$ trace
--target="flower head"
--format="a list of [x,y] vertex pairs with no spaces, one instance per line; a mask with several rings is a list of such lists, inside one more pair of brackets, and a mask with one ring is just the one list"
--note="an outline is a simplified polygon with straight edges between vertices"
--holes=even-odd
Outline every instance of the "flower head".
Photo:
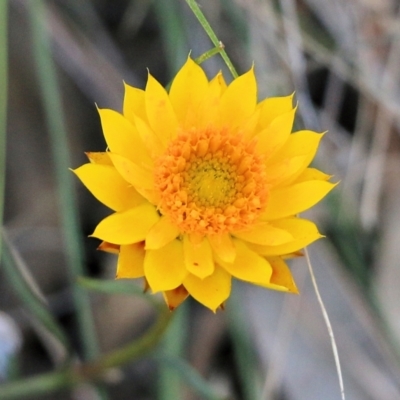
[[115,212],[96,226],[93,236],[102,240],[100,249],[118,253],[117,278],[143,278],[153,292],[161,292],[172,310],[190,295],[214,312],[229,297],[232,277],[275,290],[298,292],[285,259],[296,254],[304,247],[321,237],[314,223],[296,216],[321,200],[335,185],[328,182],[329,176],[309,166],[316,152],[322,135],[306,130],[291,133],[296,109],[292,104],[292,96],[266,99],[257,104],[257,86],[253,68],[227,86],[221,73],[209,82],[201,67],[189,58],[174,79],[169,94],[150,74],[144,91],[125,84],[123,114],[105,108],[99,111],[108,151],[101,153],[88,153],[89,162],[74,171],[96,198]]

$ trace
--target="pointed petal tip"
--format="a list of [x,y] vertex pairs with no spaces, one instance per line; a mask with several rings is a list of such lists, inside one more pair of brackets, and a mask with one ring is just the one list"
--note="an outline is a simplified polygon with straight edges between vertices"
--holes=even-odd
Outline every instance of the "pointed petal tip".
[[216,313],[220,311],[223,312],[224,312],[226,308],[226,301],[222,302],[219,306],[218,305],[215,309],[207,306],[207,308],[209,308],[214,314],[218,314]]
[[128,84],[125,80],[123,80],[124,92],[126,92],[128,88],[135,88],[136,90],[136,87]]
[[165,291],[162,293],[165,301],[168,307],[171,312],[173,311],[188,298],[189,295],[187,291],[183,285],[181,285],[176,288],[171,290]]
[[150,286],[146,278],[145,277],[143,284],[143,293],[146,293],[150,290]]

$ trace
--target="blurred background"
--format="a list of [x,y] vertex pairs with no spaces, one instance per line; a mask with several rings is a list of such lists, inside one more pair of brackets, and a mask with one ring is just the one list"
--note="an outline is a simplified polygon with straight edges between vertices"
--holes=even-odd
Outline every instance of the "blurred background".
[[[0,271],[0,382],[13,381],[61,368],[69,347],[62,342],[69,342],[76,362],[110,351],[139,337],[154,321],[154,313],[146,300],[135,296],[92,294],[76,285],[77,276],[86,274],[93,278],[114,279],[117,257],[96,251],[99,241],[87,237],[101,218],[110,213],[67,171],[86,162],[84,151],[104,151],[105,147],[96,106],[122,111],[123,81],[144,89],[148,71],[166,86],[190,53],[196,58],[213,46],[184,0],[2,0],[7,23],[8,57],[8,98],[6,146],[5,192],[3,262]],[[254,61],[260,98],[294,93],[299,105],[296,127],[328,132],[323,139],[315,164],[341,184],[305,217],[315,220],[326,238],[310,246],[311,261],[335,333],[347,400],[400,400],[400,86],[400,2],[392,0],[200,0],[201,8],[240,74],[248,70]],[[178,308],[165,337],[153,353],[106,374],[100,386],[84,385],[24,396],[30,399],[77,399],[192,400],[196,399],[269,400],[332,400],[341,398],[330,338],[311,283],[306,261],[301,257],[290,264],[300,290],[300,296],[282,294],[243,284],[235,284],[225,311],[215,314],[191,301]],[[209,78],[222,69],[228,82],[232,79],[219,54],[203,64]]]

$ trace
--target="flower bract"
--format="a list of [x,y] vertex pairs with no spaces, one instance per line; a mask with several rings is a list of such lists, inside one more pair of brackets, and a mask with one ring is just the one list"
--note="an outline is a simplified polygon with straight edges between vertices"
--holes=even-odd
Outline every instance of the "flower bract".
[[296,293],[297,289],[286,261],[289,257],[301,254],[301,249],[321,237],[315,223],[297,216],[321,200],[335,185],[329,182],[329,176],[309,166],[316,153],[322,134],[307,130],[292,132],[296,109],[291,96],[270,98],[258,102],[256,80],[253,68],[227,85],[221,73],[209,80],[201,67],[189,57],[172,82],[169,92],[150,74],[144,91],[126,84],[122,113],[108,109],[98,109],[108,151],[87,153],[90,162],[73,171],[98,200],[114,212],[99,223],[92,236],[102,240],[100,249],[118,254],[116,278],[144,278],[146,286],[154,292],[162,292],[169,307],[173,309],[190,296],[213,311],[221,307],[230,295],[232,277],[270,289]]

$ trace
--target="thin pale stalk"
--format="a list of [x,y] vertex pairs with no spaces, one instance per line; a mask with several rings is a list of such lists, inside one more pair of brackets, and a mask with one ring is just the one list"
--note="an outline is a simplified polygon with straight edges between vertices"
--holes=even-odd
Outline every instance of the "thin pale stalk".
[[[194,14],[211,40],[215,47],[219,47],[223,46],[209,23],[198,5],[195,0],[186,0],[186,2],[191,9]],[[221,50],[221,55],[228,68],[232,74],[233,78],[237,78],[238,74],[229,57],[224,49]]]
[[76,205],[72,183],[72,177],[68,169],[71,165],[68,150],[69,146],[61,101],[58,86],[55,66],[51,54],[49,38],[46,31],[45,7],[42,0],[28,2],[32,33],[33,47],[39,82],[41,88],[47,126],[50,136],[59,198],[61,222],[63,230],[66,253],[73,293],[73,298],[76,309],[80,335],[83,345],[85,359],[93,359],[98,354],[97,343],[92,315],[88,296],[83,289],[76,284],[77,276],[84,275],[83,250],[79,241],[80,232]]
[[[292,296],[286,294],[283,300],[283,303],[277,325],[273,344],[272,345],[272,352],[269,359],[269,364],[260,400],[267,400],[274,397],[274,391],[281,385],[285,367],[285,364],[288,360],[290,346],[292,341],[295,328],[299,320],[299,313],[301,306],[301,299],[296,299]],[[307,271],[305,269],[300,271],[296,278],[296,283],[301,294],[304,284]]]
[[336,342],[333,331],[328,314],[321,296],[319,290],[314,273],[307,248],[305,248],[304,251],[313,286],[317,297],[318,302],[320,306],[327,329],[331,340],[331,344],[338,376],[339,383],[341,395],[341,399],[345,400],[345,396],[343,380],[340,361],[337,347]]
[[[5,190],[6,166],[6,141],[7,119],[7,107],[8,85],[8,19],[8,0],[4,0],[0,2],[0,226],[4,225],[3,224],[4,204]],[[2,247],[2,240],[0,237],[0,259],[1,261]]]

